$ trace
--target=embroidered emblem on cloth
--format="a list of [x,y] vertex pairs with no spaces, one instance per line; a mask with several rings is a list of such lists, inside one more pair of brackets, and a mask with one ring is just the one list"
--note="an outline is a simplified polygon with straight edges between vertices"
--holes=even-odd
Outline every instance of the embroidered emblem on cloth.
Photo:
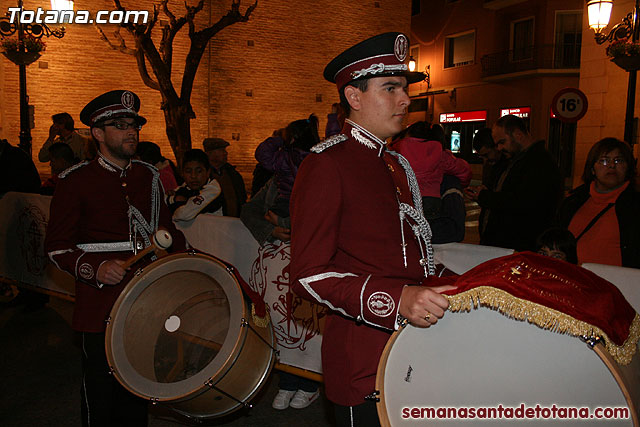
[[396,38],[394,45],[394,53],[399,62],[403,62],[406,58],[408,50],[408,40],[404,34],[399,34]]
[[195,204],[199,206],[200,205],[204,202],[204,198],[200,195],[196,196],[198,197],[194,197],[193,202]]
[[343,134],[337,134],[332,136],[331,136],[323,141],[311,147],[310,151],[316,153],[320,153],[327,149],[331,147],[347,140],[349,138]]
[[93,279],[94,273],[93,269],[91,265],[87,263],[82,263],[84,264],[81,264],[78,270],[79,276],[87,280]]
[[381,317],[387,317],[393,312],[395,307],[395,303],[389,294],[385,292],[375,292],[368,298],[367,305],[370,311],[374,314]]
[[[128,109],[133,109],[135,101],[135,99],[133,93],[129,91],[124,91],[121,97],[121,102],[124,107]],[[396,42],[397,44],[397,39]]]

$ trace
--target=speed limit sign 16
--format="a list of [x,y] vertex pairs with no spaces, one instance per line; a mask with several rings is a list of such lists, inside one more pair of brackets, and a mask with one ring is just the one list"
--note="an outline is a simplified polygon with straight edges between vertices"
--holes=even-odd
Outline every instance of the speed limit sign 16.
[[566,88],[559,91],[554,97],[551,104],[552,111],[558,119],[564,122],[577,122],[587,113],[588,103],[586,95],[580,90],[576,88]]

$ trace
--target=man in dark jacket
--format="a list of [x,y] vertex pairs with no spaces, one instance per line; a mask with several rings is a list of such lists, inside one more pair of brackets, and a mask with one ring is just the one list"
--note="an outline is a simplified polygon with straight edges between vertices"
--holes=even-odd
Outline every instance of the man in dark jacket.
[[544,140],[534,141],[521,118],[512,115],[508,115],[499,119],[492,128],[492,135],[498,149],[511,159],[509,165],[499,178],[493,191],[483,186],[476,187],[467,193],[473,200],[477,200],[480,206],[487,210],[487,223],[480,244],[521,250],[535,250],[536,237],[552,225],[556,209],[563,195],[563,187],[562,176],[554,160],[545,148]]
[[230,145],[226,140],[219,138],[206,138],[203,142],[203,149],[208,155],[211,168],[210,176],[218,181],[222,191],[222,196],[224,200],[223,207],[223,215],[228,216],[239,217],[241,207],[246,201],[247,197],[245,185],[242,176],[236,171],[235,167],[227,162],[228,153],[226,147]]

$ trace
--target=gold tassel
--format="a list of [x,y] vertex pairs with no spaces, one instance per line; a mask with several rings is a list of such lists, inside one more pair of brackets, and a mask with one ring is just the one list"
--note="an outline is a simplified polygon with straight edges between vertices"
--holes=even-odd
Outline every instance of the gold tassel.
[[475,310],[480,306],[488,307],[516,320],[527,321],[544,329],[563,334],[568,334],[573,336],[602,337],[607,350],[619,365],[628,365],[636,352],[638,342],[640,338],[640,315],[636,314],[630,327],[629,334],[623,345],[619,346],[612,342],[604,332],[599,328],[582,321],[576,319],[569,315],[540,304],[518,298],[503,290],[487,286],[481,286],[459,294],[447,296],[450,304],[449,312],[471,311],[472,305]]
[[269,311],[265,309],[265,316],[261,318],[256,315],[255,308],[255,304],[251,303],[251,314],[253,322],[257,327],[265,328],[266,327],[270,324],[270,320]]

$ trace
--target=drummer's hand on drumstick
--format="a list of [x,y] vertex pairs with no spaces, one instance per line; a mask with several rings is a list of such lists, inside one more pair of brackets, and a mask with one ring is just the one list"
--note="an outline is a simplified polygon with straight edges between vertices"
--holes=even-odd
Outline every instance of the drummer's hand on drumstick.
[[448,307],[449,301],[438,292],[455,288],[449,285],[435,287],[413,286],[404,286],[401,297],[399,311],[401,315],[408,319],[411,324],[418,327],[428,327],[436,323],[438,319],[443,317],[445,311]]
[[125,262],[122,260],[109,260],[102,263],[99,267],[97,273],[97,278],[98,282],[105,284],[111,285],[115,285],[121,282],[125,275],[126,271],[122,266]]

